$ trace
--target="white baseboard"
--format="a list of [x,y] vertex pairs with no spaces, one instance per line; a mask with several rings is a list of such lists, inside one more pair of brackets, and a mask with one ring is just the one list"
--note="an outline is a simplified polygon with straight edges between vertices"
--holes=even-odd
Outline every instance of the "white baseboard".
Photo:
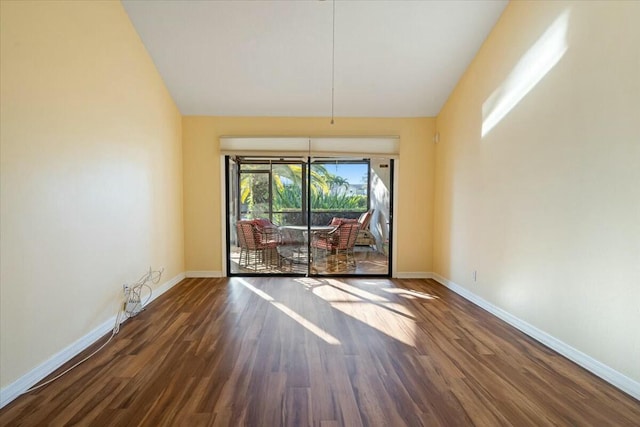
[[52,356],[47,360],[10,384],[0,390],[0,409],[6,405],[68,361],[113,329],[115,325],[116,316],[114,315],[96,328],[67,347]]
[[[0,408],[5,406],[27,390],[87,348],[114,328],[117,315],[114,315],[84,336],[52,356],[50,358],[10,384],[0,390]],[[185,273],[180,273],[154,290],[151,298],[147,304],[154,300],[177,284],[185,278]]]
[[224,277],[221,271],[187,271],[186,274],[186,278],[217,278]]
[[429,272],[396,272],[396,276],[395,277],[399,279],[428,279],[433,278],[433,273]]
[[185,273],[181,273],[164,283],[154,290],[151,297],[145,305],[149,304],[151,302],[163,294],[177,284],[186,278]]
[[433,272],[432,278],[459,295],[482,308],[567,358],[640,401],[640,383],[628,377],[582,352],[528,323],[487,301],[463,287]]

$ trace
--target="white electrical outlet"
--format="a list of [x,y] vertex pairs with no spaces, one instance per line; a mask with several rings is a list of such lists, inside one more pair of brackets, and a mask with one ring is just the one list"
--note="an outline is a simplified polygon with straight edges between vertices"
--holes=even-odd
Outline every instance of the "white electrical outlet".
[[141,310],[141,302],[139,298],[133,293],[130,293],[126,301],[125,308],[125,312],[126,312],[130,315],[134,315],[138,314]]

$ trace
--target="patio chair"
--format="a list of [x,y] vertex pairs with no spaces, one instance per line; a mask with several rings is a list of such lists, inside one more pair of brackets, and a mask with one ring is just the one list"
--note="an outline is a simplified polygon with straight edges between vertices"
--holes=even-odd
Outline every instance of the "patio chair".
[[356,264],[353,250],[360,226],[359,222],[343,222],[330,232],[315,232],[312,236],[311,244],[313,251],[313,259],[316,263],[320,254],[324,259],[327,265],[330,254],[333,261],[334,268],[339,261],[340,256],[344,256],[347,268],[351,263],[355,267]]
[[253,256],[254,270],[258,270],[258,262],[271,266],[274,259],[278,262],[277,247],[280,243],[279,233],[277,231],[277,227],[260,227],[255,220],[241,220],[236,223],[236,227],[240,252],[239,263],[242,267],[244,258],[244,267],[248,267]]
[[272,222],[267,218],[256,218],[252,220],[251,220],[260,230],[261,231],[274,232],[278,230],[278,226]]
[[369,229],[370,222],[374,211],[374,209],[370,209],[359,217],[358,221],[360,224],[360,229],[355,244],[358,246],[369,246],[373,245],[375,250],[377,245],[375,238]]

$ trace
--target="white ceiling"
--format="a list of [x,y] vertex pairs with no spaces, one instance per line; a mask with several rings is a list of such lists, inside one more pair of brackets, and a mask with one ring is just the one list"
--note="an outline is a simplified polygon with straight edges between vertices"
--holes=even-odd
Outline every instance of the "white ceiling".
[[[183,115],[292,116],[331,116],[332,1],[192,1],[134,1],[124,0],[123,5]],[[508,1],[340,1],[335,2],[335,117],[416,117],[437,115],[455,85],[471,61],[506,5]]]

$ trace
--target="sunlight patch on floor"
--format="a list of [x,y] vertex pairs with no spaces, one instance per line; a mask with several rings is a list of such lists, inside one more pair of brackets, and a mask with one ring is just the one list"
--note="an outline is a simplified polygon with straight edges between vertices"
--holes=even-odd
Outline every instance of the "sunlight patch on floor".
[[340,341],[333,336],[282,303],[276,301],[269,295],[263,291],[257,288],[242,278],[238,278],[237,282],[263,299],[269,302],[273,306],[312,333],[329,344],[334,345],[340,345]]
[[318,286],[324,286],[324,283],[317,279],[312,278],[308,277],[303,277],[305,278],[298,278],[294,279],[294,281],[299,283],[306,287],[307,289],[311,289]]
[[251,284],[245,280],[241,278],[237,278],[236,281],[265,300],[271,302],[275,301],[272,297],[263,291],[255,287]]
[[382,291],[394,294],[410,299],[425,299],[429,300],[438,299],[438,297],[430,294],[418,291],[408,289],[396,288],[383,288]]
[[334,287],[342,291],[359,297],[370,301],[379,302],[386,302],[390,301],[386,298],[364,290],[335,279],[327,279],[326,281],[329,285]]
[[311,332],[329,344],[334,345],[340,345],[340,341],[336,338],[297,313],[285,305],[276,301],[271,304],[277,308],[292,319]]
[[415,347],[415,321],[408,319],[382,307],[372,303],[356,304],[352,302],[332,302],[331,306],[344,314],[364,323],[389,337],[409,346]]
[[384,334],[409,346],[415,346],[415,320],[409,309],[399,304],[392,302],[387,299],[334,279],[326,279],[327,285],[315,287],[313,293],[329,303],[331,307],[352,318],[359,321]]

